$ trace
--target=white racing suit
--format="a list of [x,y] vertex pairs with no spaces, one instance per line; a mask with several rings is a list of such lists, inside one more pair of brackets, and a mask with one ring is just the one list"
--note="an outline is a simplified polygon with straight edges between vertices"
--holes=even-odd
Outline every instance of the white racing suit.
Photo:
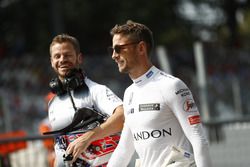
[[207,139],[201,123],[201,118],[191,92],[185,84],[179,79],[163,72],[153,66],[145,74],[134,80],[132,85],[127,88],[124,95],[124,105],[125,122],[120,141],[109,162],[107,167],[126,167],[130,160],[135,150],[140,158],[141,167],[161,167],[167,158],[171,153],[173,146],[186,151],[193,155],[197,167],[211,167],[211,163],[209,155]]
[[[196,167],[196,166],[193,155],[192,154],[185,151],[179,148],[173,146],[171,151],[167,158],[165,159],[163,165],[162,163],[161,167]],[[141,167],[140,159],[136,159],[135,166],[136,167]]]
[[[71,91],[75,105],[77,109],[85,107],[94,109],[99,112],[102,112],[103,114],[112,115],[115,108],[122,104],[122,102],[110,89],[103,85],[98,84],[85,77],[85,82],[88,87],[88,91],[84,91],[80,92]],[[56,96],[50,101],[49,106],[49,118],[51,126],[53,131],[61,129],[69,125],[72,121],[75,111],[73,106],[69,95],[66,94],[61,96]],[[81,134],[76,135],[70,135],[60,136],[56,137],[55,148],[57,167],[65,167],[65,164],[63,160],[63,156],[67,147],[68,143],[73,140]],[[105,150],[110,146],[109,141],[117,140],[116,136],[115,138],[108,138],[105,142],[97,141],[97,142],[106,144],[105,146]],[[102,152],[102,155],[108,154],[108,152]],[[114,142],[113,144],[112,147],[116,144]],[[88,157],[91,157],[90,153]],[[94,162],[94,158],[91,160]],[[108,158],[106,161],[108,161],[109,157]]]

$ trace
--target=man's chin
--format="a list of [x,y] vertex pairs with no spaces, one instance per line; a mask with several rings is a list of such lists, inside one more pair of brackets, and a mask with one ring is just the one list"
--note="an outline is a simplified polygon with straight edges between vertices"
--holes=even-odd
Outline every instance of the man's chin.
[[59,76],[63,77],[67,76],[66,75],[69,71],[69,69],[64,69],[66,70],[62,70],[58,71]]
[[122,73],[127,73],[127,70],[124,68],[119,68],[119,72]]

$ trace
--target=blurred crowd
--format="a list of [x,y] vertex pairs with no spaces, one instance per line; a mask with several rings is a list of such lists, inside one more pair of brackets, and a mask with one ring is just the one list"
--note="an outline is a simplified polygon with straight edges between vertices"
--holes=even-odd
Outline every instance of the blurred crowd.
[[[46,106],[44,102],[44,98],[49,91],[48,84],[53,75],[53,71],[51,71],[49,59],[49,55],[39,56],[30,53],[26,53],[7,55],[4,49],[0,47],[0,68],[1,72],[0,79],[0,133],[5,132],[6,126],[4,120],[6,116],[4,114],[9,113],[11,124],[11,130],[23,129],[32,134],[39,133],[37,128],[40,122],[43,118],[47,117]],[[250,104],[247,102],[250,97],[250,79],[250,57],[249,52],[242,50],[232,50],[212,45],[204,45],[205,62],[207,73],[208,95],[210,114],[212,119],[220,120],[221,119],[232,119],[236,117],[248,116],[250,113]],[[122,98],[124,90],[132,82],[126,75],[119,74],[116,66],[110,56],[106,53],[102,55],[84,55],[84,63],[82,68],[86,71],[86,75],[100,83],[107,85],[117,94]],[[193,53],[191,50],[180,49],[178,50],[169,52],[170,63],[174,75],[182,78],[191,89],[199,106],[199,89],[197,85],[196,71]],[[153,56],[153,62],[157,65],[157,58]]]
[[[32,55],[23,55],[19,57],[12,56],[14,57],[5,57],[1,59],[0,64],[1,72],[0,83],[1,115],[5,114],[9,114],[11,121],[11,129],[14,130],[21,129],[19,128],[23,127],[27,128],[27,131],[33,132],[35,129],[35,124],[40,120],[48,114],[43,111],[47,108],[44,103],[43,96],[47,93],[48,89],[47,87],[48,83],[48,78],[49,72],[43,57],[39,58]],[[4,121],[1,116],[0,123],[0,129],[3,133],[4,124],[3,126]],[[7,112],[2,112],[3,109],[7,110]]]
[[[47,108],[47,104],[44,103],[44,98],[50,90],[48,85],[54,74],[50,66],[49,55],[41,56],[37,56],[34,54],[23,54],[15,57],[14,55],[1,57],[0,66],[1,73],[0,78],[0,134],[8,130],[17,130],[21,129],[25,130],[30,134],[38,134],[38,127],[40,122],[47,117]],[[88,56],[90,55],[84,55],[84,62],[86,61],[82,67],[88,77],[93,78],[100,83],[108,85],[116,90],[116,92],[121,98],[127,85],[125,83],[129,81],[128,77],[123,77],[119,75],[118,71],[114,70],[115,66],[110,58],[106,55],[102,56],[98,55]],[[11,123],[9,125],[12,127],[6,127],[5,122],[6,112],[10,118]],[[121,85],[117,82],[124,83]]]

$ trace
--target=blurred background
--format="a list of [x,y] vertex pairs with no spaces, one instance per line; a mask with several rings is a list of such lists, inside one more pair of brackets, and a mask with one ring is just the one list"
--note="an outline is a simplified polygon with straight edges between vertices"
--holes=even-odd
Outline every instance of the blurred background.
[[126,87],[130,85],[131,81],[127,76],[118,72],[116,64],[112,60],[106,48],[111,45],[110,29],[116,24],[121,24],[129,20],[140,22],[147,25],[154,32],[155,48],[152,60],[157,67],[169,73],[182,79],[190,88],[199,107],[210,143],[210,150],[214,167],[246,167],[250,166],[249,154],[250,148],[248,141],[250,137],[250,105],[248,101],[250,94],[250,0],[156,0],[152,1],[138,0],[76,0],[72,1],[64,0],[0,0],[0,158],[0,167],[48,166],[47,151],[41,142],[43,138],[39,132],[39,125],[47,116],[47,107],[44,99],[49,91],[48,84],[54,74],[50,66],[49,51],[49,45],[53,37],[60,33],[67,33],[78,38],[81,45],[81,50],[84,56],[83,68],[88,76],[95,81],[108,86],[121,98]]

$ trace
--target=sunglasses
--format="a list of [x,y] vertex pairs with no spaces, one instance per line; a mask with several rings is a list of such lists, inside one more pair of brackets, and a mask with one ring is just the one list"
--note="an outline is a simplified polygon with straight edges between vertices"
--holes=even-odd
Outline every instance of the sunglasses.
[[119,54],[124,47],[126,46],[138,44],[140,41],[138,42],[133,42],[121,45],[116,45],[113,47],[109,46],[111,47],[108,47],[109,54],[110,52],[112,55],[115,50],[115,53]]

